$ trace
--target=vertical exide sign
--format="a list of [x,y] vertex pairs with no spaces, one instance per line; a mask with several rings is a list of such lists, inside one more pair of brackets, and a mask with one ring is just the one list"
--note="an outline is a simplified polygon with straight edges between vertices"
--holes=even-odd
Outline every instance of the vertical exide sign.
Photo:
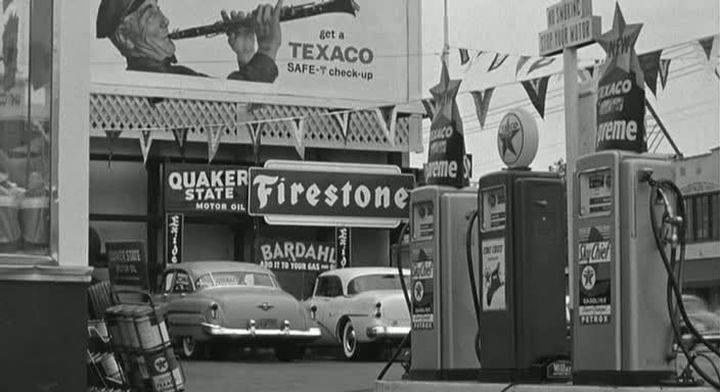
[[168,213],[166,216],[166,231],[167,235],[166,242],[166,257],[165,262],[168,264],[177,264],[182,262],[183,258],[183,247],[184,215],[181,213]]

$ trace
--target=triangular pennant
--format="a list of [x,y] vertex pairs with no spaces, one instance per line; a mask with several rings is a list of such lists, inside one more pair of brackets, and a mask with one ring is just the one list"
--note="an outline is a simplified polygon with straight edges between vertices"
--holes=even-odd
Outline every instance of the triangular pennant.
[[715,36],[710,36],[712,37],[705,38],[698,41],[706,56],[706,60],[711,60],[711,57],[713,45],[715,40]]
[[112,161],[114,149],[113,148],[115,140],[117,140],[121,134],[123,130],[105,130],[106,135],[107,139],[108,151],[108,166],[110,166],[110,162]]
[[720,43],[720,39],[716,36],[712,36],[707,38],[699,40],[698,42],[700,46],[707,61],[704,67],[706,73],[711,76],[716,70],[718,63],[718,54]]
[[555,57],[541,57],[529,66],[527,74],[529,74],[541,68],[543,68],[552,64],[556,59]]
[[305,117],[300,117],[298,118],[293,118],[295,146],[297,152],[301,159],[305,160],[305,151],[304,140],[305,126],[306,122]]
[[330,112],[338,124],[339,126],[345,142],[347,145],[348,137],[348,133],[350,121],[350,116],[351,112],[348,110],[342,109],[340,110],[330,110]]
[[395,145],[396,122],[397,118],[397,110],[396,106],[393,105],[389,106],[384,106],[374,110],[376,114],[381,127],[389,143],[394,147]]
[[143,160],[144,164],[146,163],[153,140],[151,131],[147,130],[141,131],[140,143]]
[[179,150],[181,157],[185,157],[185,150],[188,133],[188,128],[174,128],[172,130],[173,136],[175,140]]
[[659,68],[658,72],[660,77],[661,85],[664,91],[666,85],[670,67],[671,59],[661,59],[660,61]]
[[544,119],[544,113],[548,81],[551,76],[547,76],[520,82],[526,91],[531,102],[543,119]]
[[481,128],[484,128],[486,118],[488,111],[491,98],[495,88],[489,88],[483,91],[471,91],[472,96],[475,104],[476,112]]
[[208,140],[208,163],[211,163],[215,156],[219,147],[220,143],[223,133],[223,128],[218,126],[211,126],[207,128]]
[[662,50],[659,50],[647,53],[638,56],[638,60],[641,68],[643,72],[645,83],[650,89],[652,93],[656,96],[657,78],[659,70],[660,62],[660,57],[662,53]]
[[262,132],[260,131],[262,123],[258,122],[251,122],[247,124],[252,144],[253,144],[253,154],[255,161],[259,161],[259,150],[261,143],[262,136]]
[[509,56],[508,54],[504,54],[496,53],[487,71],[488,72],[490,72],[498,68],[506,61]]
[[459,47],[459,51],[461,64],[463,66],[469,62],[470,60],[468,49],[460,48]]
[[516,74],[516,77],[520,70],[527,61],[529,61],[531,57],[529,56],[520,56],[520,57],[516,66],[516,71],[515,76]]
[[425,110],[425,114],[424,114],[423,118],[428,118],[432,119],[435,115],[436,109],[435,103],[433,99],[422,99],[422,101],[421,102]]

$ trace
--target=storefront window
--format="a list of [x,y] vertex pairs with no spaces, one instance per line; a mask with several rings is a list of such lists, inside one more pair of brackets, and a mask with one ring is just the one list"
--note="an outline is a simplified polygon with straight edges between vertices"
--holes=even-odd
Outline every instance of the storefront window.
[[2,62],[0,69],[0,254],[16,254],[48,255],[50,234],[51,135],[52,35],[52,0],[4,0],[0,12],[0,58]]

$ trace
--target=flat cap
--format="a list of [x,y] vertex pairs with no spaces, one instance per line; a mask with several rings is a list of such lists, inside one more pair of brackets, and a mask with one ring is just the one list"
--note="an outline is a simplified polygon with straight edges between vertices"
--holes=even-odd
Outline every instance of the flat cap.
[[133,12],[146,1],[144,0],[101,0],[96,21],[96,38],[106,38],[112,36],[120,25],[125,17]]

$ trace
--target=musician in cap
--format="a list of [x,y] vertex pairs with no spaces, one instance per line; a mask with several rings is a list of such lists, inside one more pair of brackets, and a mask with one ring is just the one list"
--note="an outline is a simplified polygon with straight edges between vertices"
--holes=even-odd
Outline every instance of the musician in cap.
[[[158,0],[101,0],[96,22],[97,38],[108,38],[127,60],[127,70],[178,74],[200,76],[208,76],[181,65],[177,65],[174,42],[168,38],[169,20],[162,12],[157,4]],[[267,4],[258,6],[249,16],[252,22],[252,27],[238,29],[228,33],[228,43],[237,56],[238,70],[231,73],[229,79],[272,83],[278,75],[278,68],[274,60],[281,43],[281,33],[279,18],[282,0],[278,0],[275,7]],[[230,12],[222,11],[221,16],[225,22],[245,18],[244,12]],[[254,47],[257,39],[257,51]]]

